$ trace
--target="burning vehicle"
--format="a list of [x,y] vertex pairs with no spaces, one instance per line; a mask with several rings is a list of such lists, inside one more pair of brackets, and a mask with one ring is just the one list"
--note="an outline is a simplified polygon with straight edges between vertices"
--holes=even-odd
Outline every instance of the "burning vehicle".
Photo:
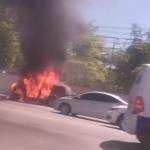
[[[37,101],[39,105],[40,104],[45,105],[51,107],[53,107],[53,105],[56,99],[61,98],[59,97],[73,96],[77,94],[73,93],[70,87],[64,84],[55,84],[57,85],[53,85],[53,86],[50,93],[49,93],[48,97],[44,98],[46,99],[41,99],[39,98],[40,96],[36,98],[31,97],[27,97],[23,100],[29,102],[33,101]],[[11,92],[10,96],[7,98],[14,101],[16,101],[20,100],[20,94],[16,92],[17,90],[15,86],[16,86],[16,83],[15,83],[11,86],[14,86],[12,91]]]
[[[60,78],[65,64],[67,60],[67,51],[70,47],[70,43],[80,43],[85,36],[87,32],[87,26],[84,20],[81,16],[79,9],[79,4],[82,0],[69,1],[71,0],[3,0],[0,2],[10,8],[10,13],[15,20],[15,30],[18,34],[20,45],[20,49],[22,53],[26,65],[22,68],[20,80],[12,85],[11,90],[12,91],[9,99],[19,99],[19,101],[29,101],[31,100],[39,102],[45,102],[51,106],[53,101],[58,97],[72,95],[65,92],[69,89],[63,85],[59,86]],[[61,92],[57,92],[60,90]]]
[[[59,82],[59,78],[61,73],[55,70],[51,67],[47,67],[46,70],[40,69],[39,66],[36,70],[35,68],[30,71],[29,73],[28,69],[29,70],[28,66],[26,66],[22,69],[21,73],[22,77],[19,80],[19,81],[13,84],[12,85],[11,89],[11,93],[8,99],[16,101],[27,102],[32,102],[38,104],[42,104],[46,105],[50,107],[53,107],[53,104],[56,99],[62,97],[75,95],[72,91],[70,87],[64,84]],[[44,66],[40,67],[43,68],[43,67]]]

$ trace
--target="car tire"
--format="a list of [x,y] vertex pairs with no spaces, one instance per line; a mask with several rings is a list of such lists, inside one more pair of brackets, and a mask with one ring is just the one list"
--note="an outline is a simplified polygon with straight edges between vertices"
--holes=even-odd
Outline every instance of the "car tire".
[[143,143],[144,139],[144,136],[138,135],[136,135],[137,140],[141,143]]
[[146,131],[146,133],[143,139],[143,143],[142,143],[144,147],[144,150],[150,150],[150,130]]
[[54,105],[54,103],[57,98],[53,96],[49,98],[48,101],[48,106],[52,108]]
[[69,104],[62,104],[59,109],[61,114],[65,115],[69,115],[71,112],[71,108]]
[[122,131],[123,129],[122,125],[123,119],[124,114],[122,114],[118,117],[117,122],[117,124]]

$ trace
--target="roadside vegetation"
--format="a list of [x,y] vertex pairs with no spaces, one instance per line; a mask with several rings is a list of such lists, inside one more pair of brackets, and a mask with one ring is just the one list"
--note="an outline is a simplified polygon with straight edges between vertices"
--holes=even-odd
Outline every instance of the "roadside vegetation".
[[[68,55],[68,60],[65,66],[63,75],[62,76],[62,81],[72,85],[107,90],[115,92],[124,93],[129,93],[133,82],[137,74],[140,70],[141,65],[145,63],[150,63],[150,44],[149,40],[150,36],[150,32],[143,33],[142,28],[135,24],[132,25],[131,28],[132,41],[126,45],[127,41],[123,46],[115,48],[112,54],[113,48],[107,47],[108,43],[107,44],[108,38],[101,35],[101,31],[100,33],[99,27],[95,26],[93,22],[89,22],[88,27],[89,31],[87,36],[83,42],[77,45],[76,43],[72,42],[70,46],[67,51]],[[8,17],[8,9],[0,5],[0,71],[2,72],[4,71],[9,73],[9,71],[15,68],[21,68],[24,62],[23,58],[21,54],[18,35],[15,31],[15,26],[16,26],[15,22],[12,18]]]

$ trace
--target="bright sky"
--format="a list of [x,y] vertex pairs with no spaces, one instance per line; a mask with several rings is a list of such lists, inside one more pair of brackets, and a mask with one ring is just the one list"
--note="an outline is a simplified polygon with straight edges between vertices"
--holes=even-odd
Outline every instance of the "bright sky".
[[113,26],[130,27],[132,23],[137,23],[141,26],[145,28],[150,28],[150,0],[91,0],[91,1],[87,7],[87,8],[83,10],[84,15],[85,15],[88,20],[95,20],[98,25],[105,26]]
[[[82,11],[87,21],[95,20],[95,24],[99,26],[126,27],[131,27],[132,24],[135,23],[139,24],[142,28],[150,28],[150,0],[91,0],[91,2],[86,7],[82,9]],[[111,36],[115,36],[115,33],[111,34],[106,32],[110,31],[114,31],[111,29],[102,29],[103,31],[99,34]],[[130,33],[130,30],[116,30],[120,32]],[[125,37],[126,38],[127,37],[126,34],[124,35],[116,35],[117,36]]]

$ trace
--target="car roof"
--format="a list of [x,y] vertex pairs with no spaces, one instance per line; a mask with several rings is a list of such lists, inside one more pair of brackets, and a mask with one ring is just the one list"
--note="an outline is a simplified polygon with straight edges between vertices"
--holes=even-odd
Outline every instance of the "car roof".
[[150,67],[150,64],[145,64],[141,65],[144,66]]
[[104,94],[112,97],[119,100],[119,101],[123,101],[122,102],[127,104],[127,102],[120,97],[116,95],[109,93],[96,91],[89,91],[91,92],[87,92],[80,95],[91,93],[93,93]]

